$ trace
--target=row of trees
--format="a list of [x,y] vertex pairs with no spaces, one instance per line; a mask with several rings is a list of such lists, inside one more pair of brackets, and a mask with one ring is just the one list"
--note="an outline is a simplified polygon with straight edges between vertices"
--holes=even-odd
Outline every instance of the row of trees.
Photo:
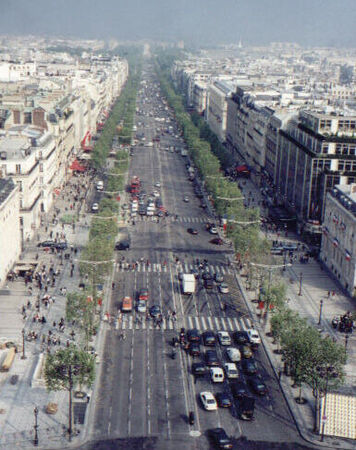
[[228,166],[231,162],[231,158],[226,150],[218,141],[211,131],[195,115],[191,116],[186,111],[181,96],[175,92],[173,87],[169,80],[167,66],[162,55],[156,61],[156,70],[160,81],[161,89],[169,104],[173,108],[175,116],[185,140],[190,155],[209,194],[214,207],[219,216],[227,220],[227,227],[226,232],[227,236],[232,242],[239,259],[246,261],[269,257],[270,246],[267,240],[261,237],[260,230],[260,212],[258,208],[245,208],[242,194],[236,183],[224,177],[222,168]]
[[301,317],[298,313],[283,306],[278,308],[271,318],[271,332],[276,342],[284,360],[285,367],[291,375],[294,381],[294,385],[299,387],[299,401],[302,401],[302,388],[303,384],[308,385],[312,390],[315,400],[315,429],[317,429],[319,422],[320,401],[327,391],[334,389],[344,382],[345,373],[344,368],[347,358],[346,352],[344,347],[336,342],[329,336],[322,336],[316,328],[309,325],[306,319]]
[[[118,232],[117,218],[119,212],[118,193],[124,190],[125,173],[129,166],[129,153],[122,147],[116,154],[115,166],[108,177],[107,190],[104,197],[100,202],[100,215],[95,215],[91,223],[88,242],[82,251],[79,266],[80,274],[83,281],[84,289],[78,292],[67,293],[66,312],[66,320],[71,321],[75,320],[80,330],[80,338],[79,345],[72,344],[68,347],[47,355],[44,372],[47,390],[69,390],[69,437],[72,437],[72,391],[75,386],[91,386],[95,377],[95,357],[90,350],[90,342],[98,327],[99,321],[97,313],[101,305],[101,298],[104,282],[112,271],[115,240]],[[119,134],[123,129],[130,130],[131,139],[133,115],[135,110],[136,96],[140,75],[137,65],[132,72],[120,97],[114,106],[101,135],[95,146],[92,156],[92,165],[98,169],[105,169],[106,162],[112,143],[113,137]],[[116,127],[121,124],[120,128]]]

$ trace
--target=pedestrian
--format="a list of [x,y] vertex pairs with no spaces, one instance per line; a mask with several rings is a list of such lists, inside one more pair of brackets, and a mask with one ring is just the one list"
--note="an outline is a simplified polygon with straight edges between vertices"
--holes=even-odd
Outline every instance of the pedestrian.
[[332,292],[328,291],[328,298],[330,298],[331,293]]

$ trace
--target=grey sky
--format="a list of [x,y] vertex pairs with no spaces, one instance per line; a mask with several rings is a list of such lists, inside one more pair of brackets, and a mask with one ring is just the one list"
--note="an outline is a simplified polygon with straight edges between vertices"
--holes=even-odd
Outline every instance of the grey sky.
[[356,0],[0,0],[0,34],[40,34],[92,38],[113,38],[131,40],[148,38],[164,40],[183,40],[200,44],[206,44],[237,42],[241,38],[247,44],[263,44],[272,41],[292,41],[307,45],[324,45],[356,47],[356,35],[354,26],[356,19]]

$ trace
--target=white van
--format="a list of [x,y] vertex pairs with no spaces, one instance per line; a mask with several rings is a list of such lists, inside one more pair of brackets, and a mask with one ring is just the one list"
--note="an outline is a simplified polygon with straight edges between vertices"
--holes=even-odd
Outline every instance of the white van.
[[103,180],[102,182],[101,180],[97,182],[96,187],[97,191],[102,191],[104,187]]
[[224,382],[224,374],[223,370],[219,367],[211,367],[210,370],[211,381],[215,383],[220,383]]

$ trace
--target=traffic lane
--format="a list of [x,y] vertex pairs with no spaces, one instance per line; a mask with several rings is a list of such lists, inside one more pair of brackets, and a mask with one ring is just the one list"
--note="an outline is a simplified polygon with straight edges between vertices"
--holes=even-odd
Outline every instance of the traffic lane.
[[133,347],[131,364],[133,369],[130,372],[130,384],[128,413],[130,413],[130,419],[129,436],[142,436],[150,434],[150,407],[148,406],[150,402],[150,392],[148,380],[150,377],[149,355],[148,348],[146,345],[149,338],[145,330],[138,330],[134,329],[130,334],[132,334],[132,343]]

